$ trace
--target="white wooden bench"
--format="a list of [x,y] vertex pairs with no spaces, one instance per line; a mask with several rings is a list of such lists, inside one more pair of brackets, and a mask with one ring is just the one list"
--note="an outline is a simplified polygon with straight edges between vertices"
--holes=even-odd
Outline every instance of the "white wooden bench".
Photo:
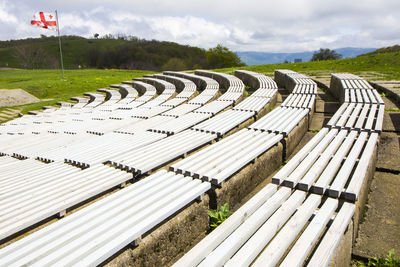
[[228,110],[205,121],[192,127],[192,129],[203,132],[213,133],[219,136],[223,136],[224,134],[237,127],[242,123],[248,120],[254,116],[256,112],[248,111]]
[[161,133],[165,133],[169,135],[175,134],[182,131],[187,129],[205,120],[210,118],[213,114],[205,113],[197,113],[189,112],[189,113],[182,115],[181,115],[175,119],[172,119],[154,126],[149,129],[151,131]]
[[[276,185],[269,184],[242,206],[173,265],[175,267],[183,266],[187,267],[194,266],[275,266],[281,261],[281,266],[303,266],[309,256],[311,266],[327,266],[331,258],[335,255],[336,249],[353,216],[355,208],[354,204],[345,203],[335,215],[338,205],[338,200],[329,198],[323,201],[321,196],[310,194],[307,198],[306,193],[297,190],[293,192],[288,188],[277,189]],[[322,239],[321,244],[316,243]]]
[[225,109],[233,106],[233,102],[227,101],[223,101],[215,100],[199,108],[194,111],[196,113],[209,113],[214,115],[224,110]]
[[96,202],[75,213],[1,249],[0,250],[0,265],[5,266],[35,264],[40,266],[49,265],[61,266],[66,265],[94,266],[103,262],[132,242],[139,243],[142,236],[171,216],[204,194],[210,188],[210,184],[165,171],[161,171]]
[[[186,114],[196,110],[200,108],[201,106],[202,105],[192,104],[183,104],[160,114],[163,116],[167,116],[178,117]],[[211,112],[210,114],[212,115]],[[213,103],[212,101],[211,103]]]
[[209,181],[215,184],[219,184],[268,150],[279,142],[283,137],[280,135],[258,131],[244,129],[231,135],[208,147],[174,164],[170,168],[170,170],[197,178]]
[[262,74],[250,71],[244,70],[235,70],[235,76],[239,78],[247,85],[253,89],[278,89],[277,85],[273,79],[269,77]]
[[[378,133],[369,134],[366,132],[362,132],[334,129],[324,128],[277,173],[273,177],[273,183],[319,194],[326,194],[334,198],[341,197],[354,202],[357,198],[362,184],[365,180],[366,171],[374,152],[377,144]],[[345,188],[346,183],[352,186],[349,189]],[[346,197],[346,191],[349,192]]]
[[192,104],[196,104],[203,105],[205,104],[215,97],[219,91],[219,83],[215,80],[208,77],[195,75],[186,73],[167,71],[169,72],[164,72],[164,74],[172,76],[181,77],[190,80],[196,84],[198,88],[202,88],[203,90],[200,94],[192,99],[187,103]]
[[235,76],[223,73],[219,73],[210,71],[200,70],[196,70],[195,73],[196,75],[200,75],[215,79],[226,89],[226,91],[222,96],[218,98],[218,100],[223,101],[231,101],[235,103],[236,102],[241,98],[244,92],[245,86],[241,80]]
[[212,141],[217,138],[217,135],[191,130],[187,130],[176,134],[137,149],[132,150],[121,154],[117,156],[113,156],[108,158],[107,162],[109,162],[116,167],[140,174],[144,174],[161,166],[174,159],[184,156],[189,152]]
[[56,214],[63,216],[65,210],[94,196],[132,179],[132,174],[124,172],[108,167],[100,165],[84,170],[64,164],[56,163],[46,164],[40,163],[34,167],[32,165],[24,171],[21,169],[30,166],[20,161],[20,172],[16,172],[7,168],[3,170],[5,174],[11,172],[12,176],[2,177],[0,180],[1,187],[0,208],[0,240],[18,232]]
[[249,129],[278,133],[282,134],[287,136],[309,112],[309,109],[280,107],[275,109],[251,125],[250,124]]

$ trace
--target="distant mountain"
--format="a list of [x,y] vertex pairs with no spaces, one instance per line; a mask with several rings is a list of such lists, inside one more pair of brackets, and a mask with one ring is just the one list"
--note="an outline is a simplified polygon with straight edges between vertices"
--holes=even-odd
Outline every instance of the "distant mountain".
[[[310,61],[315,51],[311,51],[291,53],[280,53],[258,52],[249,51],[247,52],[235,52],[240,58],[243,62],[250,66],[253,65],[272,64],[285,62],[286,60],[289,62],[293,62],[297,59],[301,59],[303,62]],[[355,57],[359,55],[371,52],[376,50],[376,48],[359,48],[348,47],[344,48],[333,49],[338,53],[341,54],[343,58],[350,58]]]

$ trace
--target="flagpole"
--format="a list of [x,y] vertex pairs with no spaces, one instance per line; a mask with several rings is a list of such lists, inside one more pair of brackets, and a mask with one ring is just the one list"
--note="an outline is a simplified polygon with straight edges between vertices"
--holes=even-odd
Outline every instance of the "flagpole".
[[58,15],[57,10],[55,10],[57,25],[57,29],[59,41],[60,56],[61,60],[62,76],[63,81],[64,79],[64,73],[63,62],[62,51],[61,44],[60,33],[59,28]]

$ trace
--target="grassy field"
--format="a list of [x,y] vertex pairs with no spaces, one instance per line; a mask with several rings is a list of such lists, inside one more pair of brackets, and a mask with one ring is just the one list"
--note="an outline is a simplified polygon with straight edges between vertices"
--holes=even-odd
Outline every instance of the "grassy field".
[[20,106],[24,113],[31,110],[38,109],[45,105],[52,105],[59,101],[65,101],[74,96],[79,96],[86,92],[95,91],[99,88],[107,87],[111,84],[119,83],[122,81],[153,73],[149,71],[108,70],[87,69],[83,70],[65,70],[65,80],[61,80],[61,74],[60,70],[0,70],[0,89],[12,89],[21,88],[40,99],[44,101],[43,102]]
[[[354,58],[335,60],[311,62],[297,63],[273,64],[241,67],[244,69],[262,73],[270,73],[277,69],[289,69],[311,75],[318,75],[318,72],[348,72],[356,74],[364,72],[375,72],[379,74],[383,74],[380,79],[388,80],[393,79],[400,80],[400,52],[396,52],[373,54],[361,56]],[[233,73],[234,68],[229,68],[225,69],[219,69],[215,71]]]
[[[64,101],[73,96],[77,96],[81,95],[85,92],[94,91],[99,88],[107,87],[111,84],[153,73],[149,71],[106,70],[91,69],[86,69],[82,70],[65,70],[65,80],[63,81],[59,70],[8,70],[0,71],[0,88],[8,89],[21,88],[32,94],[42,100],[43,102],[22,106],[20,107],[24,113],[31,110],[40,109],[42,106],[55,104],[58,101]],[[307,74],[315,76],[328,74],[332,72],[348,72],[356,74],[364,73],[368,73],[376,79],[392,80],[390,79],[400,80],[400,51],[383,53],[365,55],[354,58],[338,60],[313,62],[297,63],[275,64],[241,67],[240,68],[262,73],[271,73],[277,69],[289,69]],[[221,72],[232,73],[237,68],[228,68],[215,70]]]

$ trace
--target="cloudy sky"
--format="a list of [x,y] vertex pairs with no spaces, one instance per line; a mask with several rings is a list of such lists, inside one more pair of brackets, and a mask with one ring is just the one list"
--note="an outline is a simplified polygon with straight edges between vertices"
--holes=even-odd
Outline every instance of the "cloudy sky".
[[82,0],[34,0],[0,0],[0,40],[6,40],[40,36],[40,34],[52,35],[54,32],[31,26],[30,21],[34,13],[39,11],[50,12],[58,9],[61,35],[78,35],[91,38],[94,33],[135,35],[141,38],[171,41],[206,48],[214,47],[218,44],[222,44],[235,51],[296,52],[313,50],[323,47],[331,48],[350,47],[382,47],[400,43],[400,0],[282,0],[194,0]]

